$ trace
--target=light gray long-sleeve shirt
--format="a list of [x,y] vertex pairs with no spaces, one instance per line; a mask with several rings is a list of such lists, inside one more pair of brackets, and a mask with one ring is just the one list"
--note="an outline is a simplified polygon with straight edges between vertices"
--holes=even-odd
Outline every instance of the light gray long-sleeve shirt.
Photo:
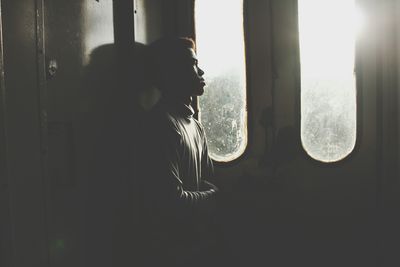
[[191,107],[181,103],[161,102],[154,110],[151,115],[150,119],[153,143],[152,150],[155,169],[151,171],[155,187],[161,190],[160,194],[166,197],[165,201],[171,200],[179,205],[190,207],[204,204],[213,197],[217,189],[205,181],[213,176],[213,164],[208,154],[207,143],[203,128],[199,122],[193,116],[194,112]]

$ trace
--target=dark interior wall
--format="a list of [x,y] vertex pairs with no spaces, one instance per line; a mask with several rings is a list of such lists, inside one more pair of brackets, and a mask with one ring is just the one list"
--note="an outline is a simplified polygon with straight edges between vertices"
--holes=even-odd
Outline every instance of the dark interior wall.
[[380,205],[382,209],[380,221],[382,240],[380,245],[382,249],[381,259],[384,264],[388,265],[399,262],[398,251],[400,247],[400,232],[398,228],[400,221],[400,216],[397,211],[399,206],[400,191],[399,180],[400,174],[399,155],[400,157],[399,142],[399,90],[398,76],[399,64],[399,39],[398,1],[381,3],[377,12],[382,18],[377,27],[379,31],[379,41],[380,67],[381,67],[379,96],[381,103],[381,117],[380,124],[382,128],[381,133],[381,142],[382,148],[380,152],[381,156],[381,183],[379,184],[382,194],[380,201]]
[[[2,80],[1,129],[1,200],[0,205],[1,219],[1,266],[115,266],[122,261],[120,251],[126,228],[121,228],[122,221],[126,222],[132,209],[127,208],[129,189],[129,131],[132,121],[127,116],[129,108],[130,95],[123,75],[118,74],[117,54],[114,42],[114,13],[112,1],[7,1],[2,1],[2,10],[5,87]],[[120,43],[123,34],[130,35],[133,42],[133,26],[131,32],[115,33]],[[126,16],[133,17],[133,7],[131,13],[127,10]],[[129,6],[129,1],[125,1],[125,6]]]
[[124,250],[128,242],[132,210],[129,206],[130,140],[135,137],[130,135],[135,124],[135,116],[129,116],[134,108],[130,104],[134,102],[130,91],[131,84],[127,84],[129,74],[127,63],[133,39],[133,29],[128,23],[121,29],[121,23],[129,20],[121,17],[121,5],[125,8],[125,16],[132,18],[133,10],[127,1],[79,1],[72,3],[47,2],[45,9],[46,51],[49,58],[57,60],[59,68],[55,76],[47,80],[48,106],[49,139],[48,174],[47,178],[48,214],[48,223],[51,263],[57,266],[117,266],[126,260]]
[[[180,11],[180,9],[188,5],[191,1],[174,0],[169,2],[158,0],[135,0],[134,3],[135,13],[134,17],[135,29],[135,41],[141,43],[148,44],[163,36],[168,35],[180,34],[182,35],[187,34],[187,26],[183,26],[187,23],[187,11]],[[183,20],[185,23],[178,23]]]
[[[0,131],[1,129],[0,136],[0,206],[0,216],[2,219],[0,223],[0,234],[2,237],[0,243],[0,265],[4,266],[8,266],[11,260],[12,251],[11,232],[11,228],[10,211],[9,207],[10,203],[9,187],[7,165],[6,149],[7,145],[6,137],[5,124],[5,96],[4,73],[3,50],[2,27],[2,20],[0,19],[0,81]],[[1,5],[0,8],[1,11]]]
[[9,232],[5,235],[9,254],[5,257],[7,266],[46,266],[48,254],[46,246],[45,208],[44,203],[45,192],[43,186],[43,151],[41,145],[41,123],[40,104],[38,100],[39,91],[38,84],[37,46],[36,31],[36,10],[35,1],[1,1],[4,63],[4,73],[5,77],[2,97],[6,140],[6,146],[1,148],[6,154],[6,175],[1,179],[6,179],[7,188],[2,195],[2,201],[8,194],[9,200],[1,204],[7,207],[4,219],[10,217],[10,226],[6,228]]
[[114,208],[118,202],[118,196],[124,195],[116,192],[127,170],[117,164],[125,151],[114,151],[121,146],[115,136],[119,128],[112,129],[117,107],[116,101],[121,88],[117,85],[113,22],[113,6],[111,1],[85,1],[63,2],[46,1],[43,8],[45,41],[44,45],[46,65],[53,61],[57,62],[58,69],[53,76],[47,75],[45,84],[46,96],[47,124],[48,125],[47,138],[48,154],[46,158],[46,182],[48,243],[50,254],[50,264],[57,266],[81,265],[88,266],[97,265],[101,266],[112,265],[111,255]]

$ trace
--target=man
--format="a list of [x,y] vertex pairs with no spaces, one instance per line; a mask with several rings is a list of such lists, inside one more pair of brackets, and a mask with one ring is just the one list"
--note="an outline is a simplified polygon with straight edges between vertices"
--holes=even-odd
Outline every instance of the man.
[[210,223],[212,219],[212,212],[215,206],[215,197],[218,191],[217,187],[208,181],[213,175],[213,165],[208,153],[206,139],[202,125],[193,117],[194,111],[191,106],[193,97],[201,96],[204,92],[205,82],[203,78],[204,71],[199,67],[193,40],[188,38],[165,38],[152,43],[149,47],[152,66],[151,71],[156,85],[161,92],[162,96],[159,102],[153,109],[147,120],[148,125],[145,138],[146,151],[144,155],[145,162],[143,166],[146,179],[145,194],[144,198],[148,208],[148,214],[149,222],[147,226],[149,231],[148,240],[150,248],[155,257],[159,257],[159,264],[177,266],[198,266],[202,260],[209,259],[206,247],[210,246]]

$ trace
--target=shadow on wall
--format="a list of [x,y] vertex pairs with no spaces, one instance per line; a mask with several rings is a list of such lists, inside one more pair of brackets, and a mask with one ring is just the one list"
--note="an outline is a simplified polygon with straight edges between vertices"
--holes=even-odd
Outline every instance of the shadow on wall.
[[[146,45],[139,43],[135,43],[131,50],[127,52],[127,55],[122,55],[122,60],[117,58],[119,52],[114,44],[108,44],[97,47],[91,52],[89,63],[85,68],[84,73],[84,90],[86,93],[86,104],[89,109],[104,113],[117,112],[130,107],[131,111],[140,110],[148,110],[157,100],[159,92],[152,86],[151,78],[148,73],[148,54]],[[129,102],[129,107],[120,104]]]
[[[108,44],[97,47],[91,54],[89,64],[85,67],[83,75],[82,97],[80,101],[81,116],[79,120],[83,126],[86,155],[80,156],[82,160],[81,164],[87,164],[86,168],[87,172],[84,184],[85,222],[85,254],[91,265],[102,266],[126,266],[133,260],[135,220],[137,215],[134,210],[133,192],[135,184],[135,158],[139,156],[135,152],[136,145],[140,138],[141,119],[157,98],[157,93],[150,85],[150,80],[147,74],[146,57],[146,46],[137,42],[126,57],[118,57],[119,53],[114,44]],[[110,259],[107,255],[113,254]]]

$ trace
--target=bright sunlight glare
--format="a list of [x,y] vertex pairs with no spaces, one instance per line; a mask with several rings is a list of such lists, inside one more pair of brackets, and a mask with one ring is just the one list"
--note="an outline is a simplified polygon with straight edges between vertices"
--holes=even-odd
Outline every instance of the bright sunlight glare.
[[[202,0],[196,2],[196,41],[198,49],[197,52],[201,64],[206,70],[205,76],[211,78],[231,70],[237,66],[237,51],[244,51],[243,35],[238,34],[238,29],[243,29],[243,19],[235,12],[230,12],[230,10],[242,10],[242,0],[217,1],[213,0]],[[230,6],[227,11],[227,5]]]
[[364,18],[361,12],[352,0],[299,0],[299,26],[302,76],[333,77],[342,76],[348,74],[350,69],[353,70],[354,66],[354,57],[355,40],[358,34],[362,31],[364,23]]
[[356,138],[356,82],[354,69],[356,40],[357,36],[362,30],[364,22],[362,14],[355,4],[355,0],[299,0],[299,28],[301,75],[301,138],[304,149],[314,159],[325,162],[333,162],[338,161],[349,155],[355,146]]

